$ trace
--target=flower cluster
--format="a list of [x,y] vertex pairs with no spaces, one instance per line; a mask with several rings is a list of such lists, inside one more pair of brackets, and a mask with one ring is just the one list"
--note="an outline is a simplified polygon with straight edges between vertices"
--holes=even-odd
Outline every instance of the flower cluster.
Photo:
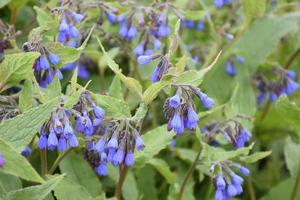
[[0,168],[2,168],[4,166],[5,162],[4,158],[2,154],[0,154]]
[[214,4],[216,8],[220,8],[226,5],[227,4],[231,3],[233,1],[231,0],[214,0]]
[[215,163],[211,166],[210,170],[212,173],[215,171],[216,165],[218,169],[218,173],[213,177],[213,183],[216,189],[214,200],[226,200],[241,194],[243,190],[242,186],[244,181],[242,177],[236,174],[231,168],[234,167],[234,168],[239,170],[244,176],[249,176],[250,172],[247,168],[239,164],[231,162],[232,161],[227,161],[223,161],[216,163]]
[[40,43],[38,38],[39,36],[36,38],[27,42],[23,44],[23,50],[27,52],[32,51],[37,51],[41,53],[41,55],[35,62],[33,66],[34,72],[36,79],[40,85],[40,86],[44,88],[49,84],[51,83],[55,75],[58,75],[59,79],[60,79],[64,78],[60,71],[54,67],[59,64],[61,60],[59,56],[54,52],[51,51]]
[[236,68],[234,62],[236,61],[240,64],[244,64],[245,61],[243,57],[239,55],[237,55],[233,58],[235,59],[229,59],[226,63],[225,68],[225,72],[229,75],[233,77],[236,76]]
[[244,147],[246,142],[250,140],[252,136],[249,130],[243,126],[240,122],[234,119],[231,119],[222,121],[216,122],[214,122],[205,126],[201,128],[201,133],[205,134],[205,135],[210,142],[214,142],[215,140],[216,135],[220,133],[221,134],[231,143],[237,148],[239,148]]
[[100,176],[107,176],[107,164],[110,163],[114,166],[124,165],[128,167],[132,166],[134,163],[134,147],[139,151],[143,150],[145,147],[144,143],[138,132],[139,126],[134,128],[128,120],[113,120],[104,122],[105,125],[98,126],[95,132],[94,136],[91,140],[87,142],[86,153],[86,158],[90,163],[91,165]]
[[278,98],[279,97],[283,95],[290,95],[297,91],[300,87],[299,83],[296,82],[296,74],[294,71],[290,70],[285,70],[281,68],[274,68],[272,71],[272,75],[276,75],[276,79],[269,79],[265,76],[261,74],[257,74],[257,76],[255,77],[258,90],[259,90],[259,94],[257,97],[257,101],[260,106],[262,104],[267,100],[271,102],[275,102]]
[[204,23],[201,21],[195,22],[197,21],[186,19],[185,19],[183,24],[182,22],[182,26],[183,28],[185,27],[189,29],[193,29],[196,28],[196,30],[201,31],[203,31],[205,26],[204,27]]
[[84,17],[84,15],[75,12],[69,9],[64,9],[60,17],[59,33],[57,39],[57,41],[61,43],[65,43],[68,42],[68,46],[74,46],[75,43],[76,45],[76,40],[79,38],[80,34],[79,30],[75,27],[74,23],[80,24]]
[[200,100],[204,108],[211,109],[214,105],[214,101],[204,93],[198,88],[192,86],[186,85],[174,85],[176,88],[176,94],[165,101],[164,108],[164,112],[166,117],[168,121],[168,131],[174,130],[177,135],[182,135],[185,128],[192,130],[196,129],[198,125],[198,120],[199,120],[197,112],[195,110],[195,106],[192,97],[193,94],[197,96]]

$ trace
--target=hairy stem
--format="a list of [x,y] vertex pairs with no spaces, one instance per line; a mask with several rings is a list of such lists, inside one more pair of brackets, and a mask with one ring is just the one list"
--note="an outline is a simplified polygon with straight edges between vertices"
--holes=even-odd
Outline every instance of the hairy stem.
[[190,167],[181,185],[178,197],[178,200],[182,200],[183,195],[184,191],[186,185],[188,180],[191,176],[192,175],[195,168],[199,159],[200,155],[202,151],[202,149],[201,147],[194,161]]
[[47,164],[47,151],[48,150],[44,149],[40,151],[41,167],[41,176],[44,177],[47,173],[48,169]]
[[67,151],[65,151],[60,155],[59,155],[53,164],[49,171],[49,174],[53,174],[56,169],[65,156],[70,152],[71,152],[72,148],[68,149]]
[[[296,200],[298,188],[299,188],[300,180],[300,161],[298,164],[298,170],[295,184],[294,185],[292,193],[291,200]],[[300,156],[299,159],[297,160],[300,160]]]
[[122,187],[126,177],[127,173],[127,169],[125,165],[121,165],[119,169],[120,169],[120,174],[118,183],[115,190],[115,196],[117,200],[121,200],[122,196]]

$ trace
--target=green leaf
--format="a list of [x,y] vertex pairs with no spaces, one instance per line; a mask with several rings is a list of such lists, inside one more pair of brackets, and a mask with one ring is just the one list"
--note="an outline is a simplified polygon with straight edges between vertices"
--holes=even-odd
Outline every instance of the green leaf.
[[41,185],[29,187],[19,190],[9,192],[6,199],[9,200],[41,200],[45,198],[59,183],[64,177],[64,175],[60,175],[53,178],[52,178]]
[[164,79],[151,85],[146,89],[143,95],[143,100],[147,105],[151,103],[157,96],[159,92],[170,84],[171,80],[169,79]]
[[171,184],[174,183],[175,179],[175,176],[168,165],[164,160],[155,158],[151,158],[149,164],[150,164],[155,167],[160,174],[166,179],[167,183]]
[[75,153],[71,153],[65,158],[63,160],[60,164],[60,169],[63,173],[67,174],[67,177],[73,182],[78,184],[83,187],[94,197],[99,196],[102,192],[102,187],[100,182],[96,174],[86,161],[84,160],[82,155],[76,155]]
[[29,79],[32,74],[32,67],[35,61],[40,55],[40,53],[36,52],[28,52],[26,53],[19,53],[9,54],[5,55],[5,59],[3,61],[0,65],[0,88],[6,85],[9,86],[13,85],[24,79]]
[[130,171],[128,172],[127,173],[126,178],[123,185],[122,189],[122,193],[124,197],[125,200],[138,200],[138,191],[136,181],[134,176],[132,172]]
[[296,144],[296,143],[292,141],[290,137],[288,137],[285,141],[284,150],[284,154],[287,166],[288,169],[292,177],[296,178],[297,177],[297,173],[300,166],[300,144]]
[[240,160],[247,163],[254,163],[268,156],[273,152],[271,151],[265,151],[263,152],[256,152],[250,155],[246,156],[240,157]]
[[137,122],[145,118],[146,114],[147,114],[148,108],[144,103],[141,103],[137,110],[135,114],[131,119],[133,121]]
[[26,80],[24,83],[24,85],[19,97],[19,106],[22,112],[26,111],[32,108],[33,104],[33,93],[32,82],[30,80]]
[[127,77],[123,74],[122,73],[118,65],[110,56],[105,50],[99,38],[97,38],[99,44],[103,52],[103,56],[105,60],[110,68],[118,77],[129,90],[134,94],[141,99],[142,99],[142,87],[139,82],[135,79],[130,77]]
[[53,98],[60,97],[61,95],[61,85],[58,75],[55,75],[55,76],[50,84],[48,85],[47,86],[45,90],[45,95],[47,98],[48,99],[55,99]]
[[7,4],[11,2],[11,0],[1,0],[0,3],[0,8],[2,8],[7,5]]
[[143,166],[150,161],[150,159],[160,152],[163,149],[168,145],[169,145],[172,139],[175,135],[173,132],[168,132],[167,129],[166,125],[163,125],[152,130],[143,135],[142,138],[145,144],[145,149],[142,151],[137,151],[135,154],[135,162],[136,160],[135,167],[139,168]]
[[50,28],[50,32],[52,27],[53,29],[58,27],[58,22],[47,12],[43,9],[40,8],[36,6],[34,6],[34,10],[36,11],[37,15],[36,19],[40,27],[42,27],[44,29],[49,30]]
[[137,174],[137,185],[140,197],[142,197],[143,200],[149,200],[158,199],[157,192],[158,194],[156,187],[155,188],[156,181],[155,177],[156,173],[153,167],[149,165],[146,165],[146,166],[135,171]]
[[7,120],[0,123],[0,138],[11,144],[20,153],[26,145],[30,142],[32,138],[40,129],[42,125],[49,117],[55,106],[59,102],[58,99],[54,99],[54,100],[36,107],[25,112],[13,118]]
[[123,99],[122,90],[120,79],[116,76],[115,76],[112,83],[111,84],[109,88],[109,90],[108,95],[116,98],[121,100]]
[[212,147],[205,143],[202,143],[203,150],[202,151],[200,159],[202,163],[203,162],[207,163],[210,165],[211,162],[221,161],[225,160],[229,160],[233,158],[235,158],[239,156],[243,156],[248,155],[253,146],[253,144],[247,147],[240,148],[235,150],[227,151],[221,148]]
[[266,5],[267,1],[265,0],[243,0],[243,4],[244,10],[246,17],[250,20],[258,17],[262,17],[264,14],[266,9]]
[[43,180],[39,175],[32,167],[28,161],[23,156],[13,149],[13,147],[4,141],[0,139],[0,151],[4,158],[5,162],[5,163],[1,171],[8,174],[14,175],[26,180],[42,183],[44,181]]
[[27,2],[29,0],[12,0],[14,1],[10,1],[9,5],[9,9],[10,8],[12,12],[18,12],[18,10],[24,6]]
[[[107,53],[111,59],[114,59],[119,53],[120,49],[117,47],[113,48],[112,48],[108,51],[107,52]],[[106,67],[108,64],[106,58],[107,57],[100,57],[99,60],[99,67],[102,68],[106,68]]]
[[[0,200],[1,198],[1,194],[3,194],[11,191],[20,189],[22,188],[22,184],[21,180],[17,177],[13,175],[7,174],[1,172],[0,175]],[[3,192],[1,192],[1,187],[3,190]]]
[[58,200],[92,200],[93,198],[86,189],[86,188],[79,184],[75,182],[70,178],[69,179],[67,174],[67,177],[62,180],[55,188],[54,190],[54,194]]
[[106,115],[116,117],[129,117],[131,116],[129,107],[128,106],[124,101],[116,98],[104,95],[93,94],[95,100],[98,105],[99,105],[107,112]]
[[182,148],[174,148],[174,153],[179,157],[182,159],[191,163],[194,162],[195,158],[196,158],[197,154],[196,152],[190,149]]
[[202,20],[207,14],[207,12],[203,10],[188,10],[190,11],[186,11],[184,14],[186,19],[193,20]]

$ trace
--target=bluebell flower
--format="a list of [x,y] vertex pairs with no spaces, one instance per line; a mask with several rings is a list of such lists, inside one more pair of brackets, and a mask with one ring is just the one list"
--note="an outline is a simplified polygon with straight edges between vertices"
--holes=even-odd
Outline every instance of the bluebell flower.
[[104,139],[100,139],[100,141],[99,139],[95,145],[95,148],[98,153],[100,153],[104,151],[106,142]]
[[73,38],[78,38],[80,34],[80,33],[76,27],[72,24],[70,24],[69,27],[69,35]]
[[62,21],[61,19],[61,22],[59,26],[59,31],[61,32],[68,33],[69,31],[69,26],[64,18]]
[[125,160],[125,164],[128,168],[129,167],[134,165],[134,155],[132,151],[130,149],[126,154]]
[[125,22],[126,18],[126,14],[122,14],[118,16],[118,22],[122,24]]
[[235,146],[238,148],[244,147],[245,143],[246,142],[250,140],[251,138],[251,134],[247,129],[243,128],[242,128],[237,138],[236,137],[236,141]]
[[54,119],[53,125],[54,123],[54,131],[57,133],[61,133],[65,130],[64,129],[62,122],[56,117]]
[[141,66],[149,64],[152,60],[152,56],[144,55],[140,56],[139,55],[137,62],[138,60],[139,65],[143,65]]
[[169,31],[170,33],[169,28],[167,24],[161,24],[158,29],[158,36],[162,37],[166,37],[169,36]]
[[126,24],[127,23],[123,23],[121,26],[119,33],[124,39],[127,35],[128,29],[128,28]]
[[146,51],[145,49],[144,55],[148,55],[149,56],[153,54],[154,53],[152,49],[147,49]]
[[57,54],[50,52],[49,51],[48,56],[50,61],[53,65],[57,65],[60,61],[60,58]]
[[73,148],[78,146],[79,144],[77,137],[76,138],[75,134],[69,134],[68,136],[67,134],[68,145],[69,143],[70,147],[74,147]]
[[5,162],[4,158],[2,154],[0,154],[0,168],[2,168],[4,166]]
[[117,166],[123,163],[125,155],[125,152],[123,148],[121,146],[120,149],[119,147],[114,155],[113,160],[112,162],[114,166]]
[[[66,46],[71,47],[77,48],[76,47],[77,45],[77,41],[74,39],[72,39],[68,41],[66,45]],[[74,66],[74,68],[75,68],[75,67]]]
[[286,74],[288,78],[293,79],[291,80],[295,80],[297,75],[295,71],[289,70],[288,70]]
[[181,100],[179,95],[177,94],[173,96],[174,97],[169,98],[169,105],[174,108],[178,108],[180,104],[180,102]]
[[96,118],[103,118],[105,114],[105,110],[95,104],[93,106],[93,110]]
[[236,77],[236,70],[234,65],[232,64],[234,63],[228,62],[227,63],[225,69],[226,73],[229,75],[234,77],[235,75]]
[[83,115],[83,116],[78,115],[76,121],[76,131],[80,132],[88,136],[91,136],[92,135],[94,130],[92,122],[87,113],[88,112],[84,112]]
[[237,195],[240,195],[243,191],[243,189],[241,185],[235,184],[234,185],[234,186],[237,192]]
[[161,42],[157,39],[154,39],[153,46],[154,44],[154,49],[159,50],[161,46]]
[[107,159],[108,162],[112,162],[113,160],[114,155],[116,152],[115,148],[108,148],[108,152]]
[[216,180],[216,185],[218,190],[224,190],[226,186],[226,183],[222,175],[219,175]]
[[118,21],[118,17],[114,14],[111,12],[106,12],[106,14],[108,21],[112,24],[116,23]]
[[72,15],[73,18],[78,24],[81,23],[82,19],[83,21],[84,15],[81,15],[83,14],[73,12]]
[[49,150],[53,150],[56,149],[56,148],[58,144],[58,140],[56,135],[54,131],[54,130],[51,129],[48,137],[47,145]]
[[249,169],[245,168],[247,167],[241,166],[240,165],[239,169],[244,176],[249,176],[250,174],[250,173]]
[[159,72],[159,68],[157,67],[156,66],[151,76],[151,81],[154,83],[159,81],[160,79]]
[[144,54],[144,45],[143,44],[139,44],[135,47],[134,52],[134,53],[136,56],[140,56]]
[[200,21],[199,21],[197,25],[197,30],[199,31],[203,31],[204,29],[204,23]]
[[68,37],[67,33],[63,32],[59,32],[57,39],[58,42],[61,43],[67,42],[68,38]]
[[271,102],[275,102],[278,98],[276,94],[272,91],[270,91],[269,96],[269,101]]
[[223,0],[214,0],[214,4],[216,8],[219,8],[223,7],[224,3]]
[[214,200],[225,200],[225,198],[224,191],[220,189],[217,189],[214,197]]
[[25,146],[25,147],[21,153],[21,155],[25,156],[26,157],[30,156],[32,154],[32,150],[30,146]]
[[41,69],[45,70],[50,68],[50,65],[48,60],[45,54],[42,54],[39,59],[39,64]]
[[197,90],[196,93],[198,97],[199,97],[201,101],[203,106],[208,109],[212,109],[210,108],[214,107],[214,100],[209,97],[204,93],[199,90]]
[[138,151],[140,151],[144,150],[145,146],[145,145],[141,137],[140,136],[136,136],[135,139],[135,146]]
[[184,19],[184,23],[186,27],[191,29],[194,28],[195,24],[196,23],[192,20],[190,20],[186,19],[185,21]]
[[97,168],[96,171],[99,176],[106,176],[108,173],[107,168],[107,164],[105,163],[100,162],[100,163]]
[[126,36],[125,39],[129,41],[133,39],[137,34],[137,30],[135,26],[133,25],[132,24],[130,28],[129,28]]
[[234,184],[241,185],[242,185],[244,181],[242,177],[239,176],[233,172],[231,172],[230,175]]
[[294,80],[288,79],[287,78],[287,82],[285,86],[285,91],[287,95],[290,95],[299,89],[300,85],[296,82]]
[[189,106],[187,110],[187,119],[186,126],[188,129],[192,129],[193,130],[197,128],[198,122],[198,116],[193,107],[191,106]]
[[176,134],[180,135],[183,134],[184,130],[184,125],[182,116],[179,116],[181,115],[177,112],[176,112],[171,120],[171,126]]
[[111,136],[111,138],[107,144],[107,147],[110,148],[117,149],[118,147],[118,142],[117,138],[113,136],[112,138]]
[[232,184],[228,184],[227,189],[227,194],[231,197],[232,197],[237,195],[237,191],[234,185]]
[[38,145],[39,149],[46,149],[47,147],[47,136],[45,134],[41,133],[41,135],[38,141]]
[[57,149],[60,151],[65,151],[67,148],[67,142],[64,136],[61,135],[58,141],[58,144]]

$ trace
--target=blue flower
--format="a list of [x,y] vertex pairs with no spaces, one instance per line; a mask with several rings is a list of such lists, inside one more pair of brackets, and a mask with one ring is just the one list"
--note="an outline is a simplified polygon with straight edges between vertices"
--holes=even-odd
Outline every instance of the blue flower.
[[216,185],[218,190],[224,190],[226,186],[226,183],[223,177],[224,176],[219,175],[216,180]]
[[227,188],[227,194],[231,197],[236,196],[238,192],[237,191],[234,185],[233,184],[229,184]]
[[287,82],[285,86],[285,91],[287,95],[291,95],[293,93],[297,90],[299,89],[300,85],[296,82],[290,79],[287,79]]
[[116,152],[115,148],[108,148],[108,153],[107,160],[108,162],[112,162],[113,160],[114,155]]
[[160,71],[158,67],[155,67],[155,68],[151,76],[151,81],[154,83],[159,81],[160,79],[159,71],[160,73]]
[[242,128],[236,140],[235,146],[238,148],[244,147],[245,143],[246,142],[250,140],[251,138],[251,133],[247,130],[248,129]]
[[72,15],[73,18],[78,24],[81,23],[82,19],[83,21],[84,15],[77,13],[73,12]]
[[50,68],[50,65],[48,60],[46,56],[47,55],[42,54],[39,59],[39,65],[41,69],[45,70]]
[[236,55],[236,59],[240,64],[244,64],[245,61],[244,57],[240,56],[241,55]]
[[65,19],[63,19],[60,24],[59,29],[60,32],[68,33],[69,31],[69,27]]
[[152,60],[152,56],[144,55],[140,56],[139,56],[137,61],[138,61],[139,64],[143,66],[144,65],[145,65],[149,64]]
[[184,132],[184,125],[182,117],[180,116],[178,112],[176,112],[173,117],[171,121],[171,126],[176,134],[180,135],[181,134]]
[[223,0],[214,0],[214,4],[216,8],[219,8],[223,7],[224,3]]
[[295,80],[297,75],[296,74],[294,71],[290,70],[288,70],[287,73],[287,77],[291,78],[291,79]]
[[197,25],[197,30],[199,31],[203,31],[204,29],[204,23],[200,21],[199,21]]
[[66,32],[59,32],[57,39],[57,40],[59,43],[63,43],[67,41],[68,40],[68,36]]
[[242,185],[244,181],[242,177],[239,176],[233,172],[231,172],[230,175],[234,184],[241,185]]
[[78,115],[76,121],[76,131],[81,132],[86,135],[89,136],[91,136],[92,135],[94,130],[92,122],[87,113],[88,112],[84,112],[83,115],[83,116]]
[[128,30],[127,34],[125,38],[125,39],[129,41],[133,39],[136,35],[137,34],[137,30],[135,26],[133,24]]
[[146,51],[145,49],[144,55],[148,55],[149,56],[153,54],[154,53],[152,49],[147,49]]
[[47,147],[47,138],[45,134],[41,133],[41,135],[38,141],[38,145],[39,149],[46,149]]
[[49,134],[47,143],[48,147],[49,150],[53,150],[57,147],[58,143],[58,140],[56,135],[54,131],[55,130],[50,130],[50,134]]
[[243,191],[243,189],[241,185],[235,184],[234,185],[234,186],[237,192],[237,195],[241,194]]
[[96,118],[103,118],[103,117],[105,114],[105,110],[95,104],[93,106],[93,110]]
[[127,23],[123,23],[121,26],[119,33],[123,38],[125,38],[127,34],[128,30],[128,28],[126,24]]
[[169,99],[169,105],[174,108],[178,108],[180,104],[180,100],[181,102],[180,97],[177,93],[176,95],[175,95]]
[[217,189],[214,197],[214,200],[225,200],[224,191],[223,190]]
[[67,148],[67,144],[66,140],[64,136],[60,136],[59,141],[58,139],[58,144],[57,149],[60,151],[65,151]]
[[115,152],[112,163],[114,166],[117,166],[123,163],[125,155],[125,152],[123,148],[121,147],[120,149],[119,147],[116,153]]
[[106,176],[108,173],[107,168],[107,164],[106,163],[100,162],[100,163],[97,168],[96,171],[99,176]]
[[27,146],[25,146],[25,147],[21,153],[23,156],[27,157],[31,155],[32,154],[32,150],[31,147]]
[[192,130],[196,129],[198,122],[198,116],[196,112],[195,111],[192,106],[189,106],[187,110],[187,119],[186,126],[188,129],[192,129]]
[[244,176],[249,176],[250,174],[250,173],[249,169],[243,166],[240,166],[239,169]]
[[161,43],[158,39],[154,39],[153,45],[154,43],[154,48],[157,50],[159,50],[161,46]]
[[69,26],[69,35],[73,38],[78,38],[80,34],[80,33],[76,27],[71,24]]
[[121,14],[123,15],[119,15],[118,18],[118,22],[122,24],[125,22],[126,18],[126,14]]
[[2,168],[4,166],[5,162],[4,158],[2,154],[0,154],[0,168]]
[[134,155],[132,151],[130,149],[126,154],[125,160],[125,164],[128,168],[129,167],[134,165]]
[[106,142],[104,139],[100,139],[100,141],[99,139],[95,145],[95,148],[98,153],[100,153],[104,151]]
[[163,37],[167,37],[168,36],[170,31],[169,32],[169,28],[167,24],[163,24],[159,26],[158,31],[158,36]]
[[112,138],[111,136],[111,138],[107,144],[107,147],[110,148],[117,149],[118,147],[118,142],[117,138],[113,136]]
[[225,69],[226,73],[229,75],[234,77],[235,75],[236,77],[236,71],[235,67],[231,62],[227,62]]
[[185,20],[184,19],[184,23],[186,27],[191,29],[194,28],[195,24],[196,23],[192,20],[187,20],[189,19]]
[[134,52],[134,53],[136,56],[140,56],[144,54],[144,45],[143,44],[139,44],[135,47]]
[[72,148],[73,146],[73,148],[78,146],[79,145],[77,137],[76,138],[75,134],[70,134],[66,136],[68,141],[68,143]]
[[144,150],[145,146],[145,145],[141,137],[140,136],[136,136],[135,139],[135,146],[138,151],[140,151]]
[[196,93],[198,97],[199,97],[201,101],[203,106],[208,109],[211,109],[214,105],[215,104],[213,99],[212,99],[209,97],[204,93],[199,90],[197,90]]
[[116,15],[111,12],[106,12],[107,17],[108,21],[112,24],[116,23],[118,19]]
[[275,102],[278,98],[276,94],[272,91],[270,91],[269,96],[269,101],[271,102]]
[[50,61],[53,65],[57,65],[60,61],[60,58],[57,54],[50,52],[49,51],[48,56]]
[[55,118],[53,124],[54,122],[54,131],[57,133],[61,133],[65,130],[64,129],[62,122],[57,117]]
[[87,70],[88,69],[81,64],[78,64],[78,76],[80,79],[87,80],[90,76],[90,72]]

